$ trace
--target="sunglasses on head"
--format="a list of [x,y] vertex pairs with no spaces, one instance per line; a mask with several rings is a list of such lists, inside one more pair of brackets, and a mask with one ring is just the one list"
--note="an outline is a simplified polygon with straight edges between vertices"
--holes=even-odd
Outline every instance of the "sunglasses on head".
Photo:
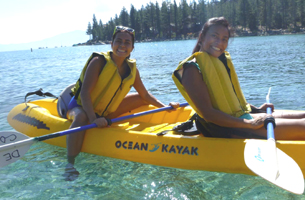
[[114,30],[113,35],[118,32],[123,31],[123,30],[128,32],[134,35],[135,37],[135,30],[131,28],[122,26],[116,26]]

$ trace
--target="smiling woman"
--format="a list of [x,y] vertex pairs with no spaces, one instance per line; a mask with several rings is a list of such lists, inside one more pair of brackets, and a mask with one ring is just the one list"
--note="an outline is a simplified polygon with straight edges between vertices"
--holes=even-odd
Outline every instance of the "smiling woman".
[[198,114],[197,126],[206,137],[230,138],[262,138],[266,135],[264,125],[267,120],[271,120],[277,124],[277,132],[276,139],[281,139],[301,140],[305,139],[305,127],[304,125],[305,113],[284,113],[276,111],[266,114],[267,108],[274,109],[273,104],[265,103],[258,108],[248,103],[241,89],[237,74],[230,55],[226,50],[230,36],[230,27],[228,21],[223,17],[216,17],[208,20],[203,27],[192,55],[180,63],[177,69],[173,74],[173,78],[179,90],[185,98]]
[[[117,26],[114,31],[111,45],[112,51],[97,53],[93,53],[85,65],[79,79],[72,90],[73,96],[68,106],[67,118],[73,121],[70,127],[71,128],[87,125],[88,123],[95,124],[100,128],[110,125],[109,120],[143,105],[151,104],[157,107],[165,107],[165,105],[159,101],[147,91],[143,84],[134,59],[130,59],[130,54],[134,47],[134,38],[135,34],[133,29],[121,26]],[[68,163],[66,167],[66,178],[74,178],[78,173],[74,166],[76,156],[80,153],[85,135],[86,131],[84,130],[67,136],[67,157]],[[174,109],[180,105],[177,103],[169,103]],[[133,86],[137,92],[127,94]]]

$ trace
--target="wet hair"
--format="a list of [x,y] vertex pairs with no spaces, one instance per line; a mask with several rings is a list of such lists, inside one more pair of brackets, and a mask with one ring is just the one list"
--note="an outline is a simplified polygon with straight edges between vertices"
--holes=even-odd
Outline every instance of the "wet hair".
[[233,34],[233,30],[230,26],[228,21],[223,17],[217,17],[213,18],[210,18],[204,25],[200,33],[196,44],[194,49],[192,53],[198,52],[200,49],[200,44],[202,40],[205,36],[208,31],[212,26],[219,25],[223,26],[227,28],[229,33],[229,39]]

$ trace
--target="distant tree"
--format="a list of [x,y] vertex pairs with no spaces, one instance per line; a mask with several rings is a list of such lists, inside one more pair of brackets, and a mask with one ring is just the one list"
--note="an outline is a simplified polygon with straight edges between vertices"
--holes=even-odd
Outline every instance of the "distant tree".
[[300,22],[302,27],[304,27],[305,25],[305,7],[304,3],[305,4],[304,0],[299,0],[298,3],[298,13]]
[[239,5],[239,20],[238,20],[240,25],[244,28],[247,28],[247,26],[249,18],[250,9],[250,5],[248,1],[249,0],[240,0]]
[[169,12],[168,3],[167,1],[163,1],[162,3],[161,10],[161,28],[163,37],[168,39],[169,37],[170,39],[169,31],[170,27],[170,23],[168,15]]
[[120,21],[123,26],[129,26],[128,21],[129,23],[128,17],[129,19],[129,15],[125,7],[124,6],[120,14],[120,15],[119,19],[120,17]]
[[141,40],[141,34],[142,36],[141,27],[141,23],[140,14],[141,14],[138,10],[136,13],[135,24],[135,28],[134,26],[135,32],[135,36],[136,40]]
[[197,26],[199,18],[198,9],[198,5],[196,1],[194,0],[190,3],[190,6],[189,6],[191,10],[190,15],[191,29],[190,29],[192,33],[199,31],[197,30],[198,28]]
[[156,30],[158,35],[160,36],[161,30],[161,21],[160,12],[160,8],[158,2],[156,2],[156,10],[155,8],[156,16]]
[[145,39],[151,38],[151,32],[150,27],[151,29],[150,11],[150,5],[148,4],[147,3],[142,12],[142,23],[143,37],[147,38]]
[[108,24],[109,24],[108,29],[108,34],[107,32],[108,36],[107,34],[107,40],[110,41],[112,40],[113,32],[116,25],[119,25],[113,22],[115,21],[111,19]]
[[297,25],[295,24],[297,24],[296,21],[297,23],[296,18],[297,11],[296,4],[296,0],[290,0],[291,4],[291,12],[289,13],[292,13],[291,20],[292,18],[292,23],[294,27],[295,29]]
[[136,10],[134,6],[132,5],[131,4],[130,15],[130,24],[131,28],[134,28],[135,30],[136,26]]
[[267,31],[267,3],[266,1],[268,0],[260,0],[259,6],[260,14],[260,24],[265,27],[266,27],[265,31],[266,29]]
[[91,23],[89,21],[87,29],[86,34],[89,35],[90,40],[91,39],[92,31]]
[[256,16],[255,12],[251,9],[251,10],[248,16],[249,16],[248,22],[248,26],[249,28],[252,32],[257,30],[258,26],[257,28],[257,23]]
[[103,24],[101,20],[99,20],[98,31],[98,40],[103,40],[103,34],[104,36],[103,31]]
[[98,34],[99,30],[97,29],[99,29],[97,21],[95,14],[93,14],[93,21],[92,34],[92,38],[93,40],[97,40],[98,38]]
[[203,24],[206,22],[206,9],[205,0],[199,0],[198,9],[198,13],[199,17],[198,15],[199,19],[198,20],[202,28]]
[[156,9],[155,5],[151,2],[148,4],[147,5],[146,10],[149,24],[150,36],[151,38],[155,37],[156,33]]
[[143,34],[142,36],[146,38],[151,38],[150,23],[150,6],[148,3],[145,8],[142,11],[142,28]]
[[277,12],[275,16],[275,20],[274,18],[275,22],[274,20],[275,24],[275,28],[280,29],[282,28],[283,21],[282,20],[282,16],[280,12]]
[[237,22],[237,0],[233,0],[231,4],[232,4],[230,8],[231,10],[231,15],[230,20],[232,21],[230,21],[233,27],[235,27],[237,23],[236,20]]
[[116,13],[115,16],[113,20],[111,18],[112,23],[114,23],[116,25],[122,25],[122,21],[121,23],[120,19]]
[[171,27],[172,17],[171,19],[173,7],[171,3],[170,4],[170,0],[168,2],[168,16],[167,14],[168,19],[169,33],[168,32],[169,38],[170,40],[172,37],[172,25]]
[[179,36],[179,34],[178,29],[179,31],[178,24],[178,7],[176,3],[176,0],[174,0],[173,11],[173,17],[174,15],[173,19],[174,17],[175,32],[176,38],[180,37]]
[[182,34],[186,35],[188,33],[189,17],[189,8],[186,0],[182,0],[181,3],[180,7],[181,5],[182,16]]

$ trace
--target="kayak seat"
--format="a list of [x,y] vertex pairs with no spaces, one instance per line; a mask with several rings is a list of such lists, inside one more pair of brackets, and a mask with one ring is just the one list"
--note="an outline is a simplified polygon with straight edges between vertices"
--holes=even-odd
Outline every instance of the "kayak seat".
[[71,84],[62,91],[58,98],[57,107],[58,115],[63,118],[67,118],[67,114],[68,108],[69,103],[73,95],[71,91],[75,84]]

